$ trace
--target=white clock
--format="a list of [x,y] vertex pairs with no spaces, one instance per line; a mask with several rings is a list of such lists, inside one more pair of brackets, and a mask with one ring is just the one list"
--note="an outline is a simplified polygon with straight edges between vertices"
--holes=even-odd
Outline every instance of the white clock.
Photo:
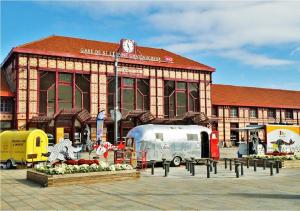
[[134,41],[132,40],[123,40],[122,46],[124,51],[127,53],[132,53],[134,50]]

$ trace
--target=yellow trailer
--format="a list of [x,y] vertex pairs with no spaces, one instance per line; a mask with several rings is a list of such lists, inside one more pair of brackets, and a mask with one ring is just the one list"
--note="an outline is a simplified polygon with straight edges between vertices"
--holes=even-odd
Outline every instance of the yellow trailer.
[[45,156],[48,152],[48,139],[47,135],[44,131],[37,129],[26,131],[5,131],[0,134],[0,157],[1,163],[5,163],[7,168],[11,168],[18,163],[26,164],[31,163],[42,162],[47,161],[47,157]]

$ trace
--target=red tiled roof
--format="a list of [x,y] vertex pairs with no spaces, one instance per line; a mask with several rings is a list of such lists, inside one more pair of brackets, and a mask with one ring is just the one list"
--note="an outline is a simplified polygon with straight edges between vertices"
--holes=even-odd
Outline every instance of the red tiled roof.
[[277,108],[289,108],[300,109],[300,91],[283,90],[251,87],[245,87],[228,85],[212,84],[212,104],[215,105],[240,106],[266,107]]
[[[113,57],[91,55],[81,54],[80,51],[81,48],[97,50],[113,52],[117,51],[119,47],[119,43],[113,43],[97,41],[69,37],[59,36],[50,36],[43,39],[25,44],[12,49],[14,52],[27,53],[32,53],[44,55],[59,56],[72,57],[76,58],[89,59],[101,60],[108,61],[113,61]],[[147,56],[160,57],[162,61],[166,57],[171,57],[174,63],[145,61],[129,59],[120,59],[120,63],[121,62],[136,64],[141,64],[155,66],[188,69],[210,71],[214,71],[215,69],[206,65],[197,62],[192,60],[173,53],[163,49],[153,48],[147,47],[137,46],[137,54]]]
[[14,95],[11,91],[8,85],[4,74],[2,70],[1,72],[1,83],[0,96],[3,97],[13,97]]

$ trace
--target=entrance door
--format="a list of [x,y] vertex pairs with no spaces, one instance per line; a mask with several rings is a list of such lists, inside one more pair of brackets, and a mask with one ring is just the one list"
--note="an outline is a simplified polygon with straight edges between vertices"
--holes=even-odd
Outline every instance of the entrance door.
[[237,128],[238,128],[238,123],[230,123],[230,127],[231,131],[230,132],[230,136],[232,144],[233,145],[238,146],[239,138],[239,132],[237,130],[233,130]]
[[209,158],[210,151],[209,144],[209,136],[207,132],[201,132],[201,157],[204,158]]

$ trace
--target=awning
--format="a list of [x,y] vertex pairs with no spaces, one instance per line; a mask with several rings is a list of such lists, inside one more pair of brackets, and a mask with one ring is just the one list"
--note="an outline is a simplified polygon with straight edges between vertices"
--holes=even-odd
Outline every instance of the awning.
[[205,124],[209,123],[209,118],[202,112],[187,112],[183,114],[183,115],[172,118],[161,118],[151,121],[151,123],[158,124]]
[[264,125],[248,125],[248,126],[241,128],[231,128],[231,130],[240,131],[251,131],[264,129]]
[[54,115],[54,119],[57,120],[73,120],[71,119],[76,118],[81,124],[86,123],[90,118],[91,120],[91,116],[90,114],[87,110],[83,109],[63,109]]

